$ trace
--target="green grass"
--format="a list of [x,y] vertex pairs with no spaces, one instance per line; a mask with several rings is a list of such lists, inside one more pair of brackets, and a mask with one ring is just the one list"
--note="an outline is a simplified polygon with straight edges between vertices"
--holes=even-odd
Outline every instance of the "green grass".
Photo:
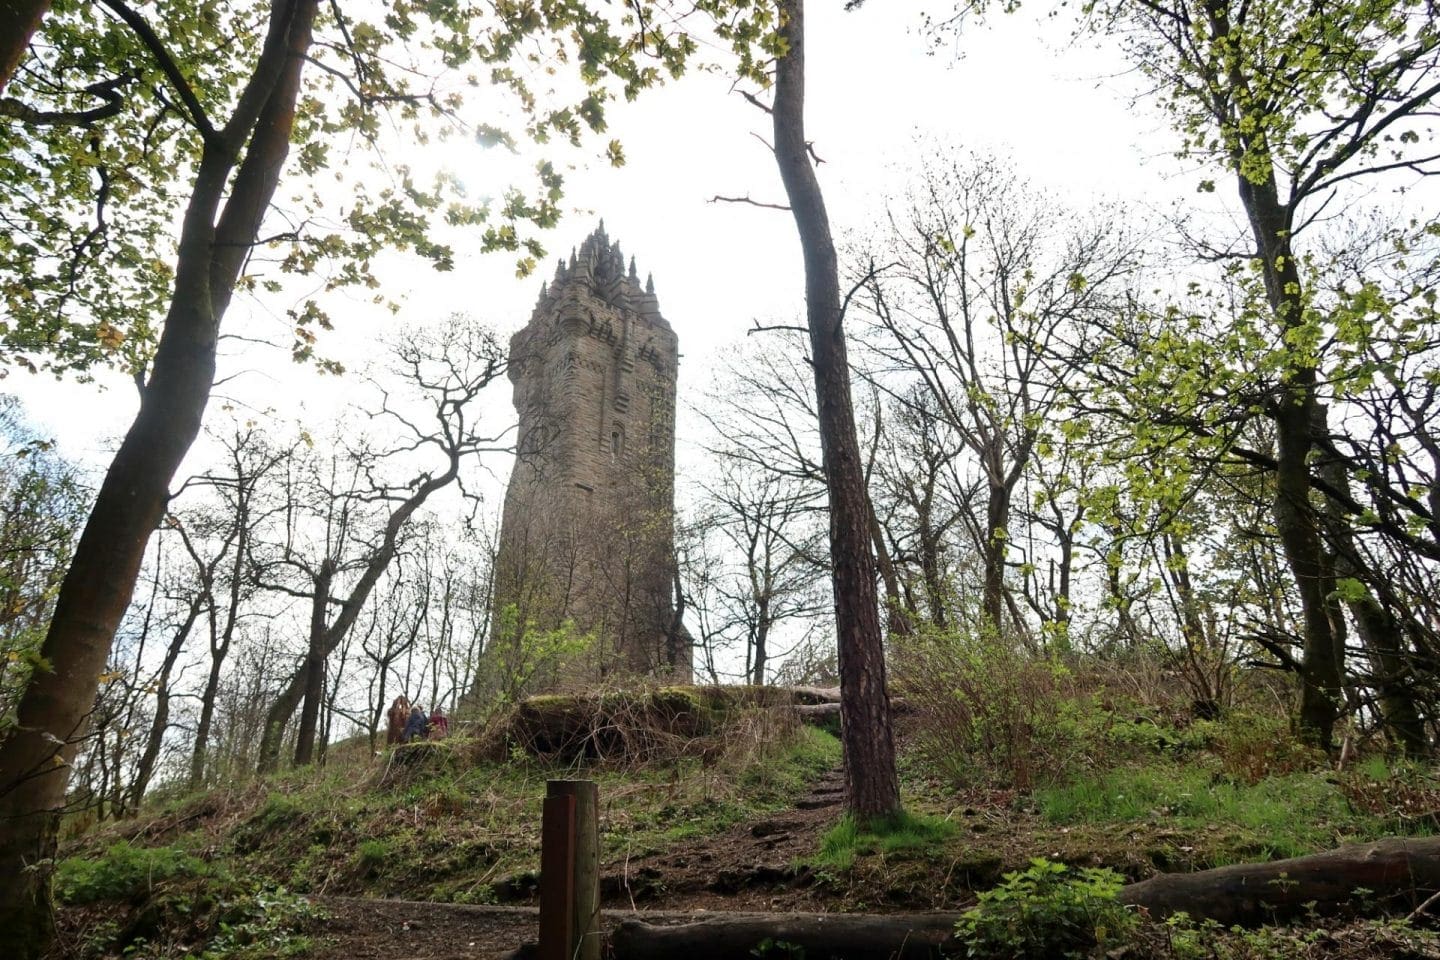
[[[716,834],[733,825],[789,807],[818,775],[840,763],[839,741],[822,731],[799,727],[774,740],[756,732],[753,743],[738,738],[718,760],[690,758],[632,766],[555,766],[518,755],[503,762],[473,761],[462,740],[445,741],[445,751],[422,757],[399,779],[382,786],[380,767],[370,763],[288,772],[210,798],[226,814],[210,826],[207,817],[190,821],[186,830],[167,835],[171,847],[154,851],[122,845],[109,857],[102,834],[91,839],[84,853],[62,864],[62,880],[81,898],[106,899],[105,887],[135,883],[134,877],[164,876],[192,862],[185,851],[212,850],[217,862],[237,873],[302,894],[315,891],[387,896],[422,892],[431,899],[473,902],[496,898],[496,884],[538,868],[540,810],[548,779],[580,776],[598,782],[603,858],[634,856],[665,848],[677,841]],[[109,874],[95,878],[85,862],[103,857]]]
[[[1139,822],[1163,822],[1191,831],[1237,830],[1264,843],[1263,849],[1272,859],[1298,856],[1345,841],[1370,839],[1396,832],[1400,825],[1391,819],[1355,811],[1338,783],[1324,772],[1294,773],[1264,778],[1253,785],[1215,778],[1208,768],[1174,764],[1150,764],[1079,778],[1068,784],[1038,790],[1033,797],[1044,820],[1061,825]],[[1217,862],[1233,858],[1217,850]]]
[[898,816],[862,827],[850,816],[846,815],[822,837],[819,851],[811,862],[814,866],[842,871],[850,870],[859,855],[895,856],[913,854],[918,851],[933,851],[943,846],[957,832],[953,822],[940,817],[902,812]]

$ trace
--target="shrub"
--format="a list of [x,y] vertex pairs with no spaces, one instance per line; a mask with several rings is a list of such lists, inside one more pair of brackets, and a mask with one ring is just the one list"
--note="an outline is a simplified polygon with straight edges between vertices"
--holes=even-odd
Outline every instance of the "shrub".
[[1085,754],[1086,745],[1098,742],[1103,724],[1088,700],[1076,696],[1069,671],[1057,661],[1032,658],[1001,637],[972,637],[930,632],[907,639],[895,659],[897,686],[916,712],[915,745],[921,757],[941,776],[965,787],[995,782],[1022,790],[1064,777]]
[[1297,741],[1285,717],[1249,711],[1234,711],[1211,726],[1211,749],[1220,759],[1223,772],[1234,780],[1254,784],[1268,777],[1286,774],[1323,765],[1323,755]]
[[141,899],[158,885],[173,880],[205,876],[211,871],[208,865],[192,855],[171,847],[141,848],[122,840],[111,845],[101,857],[93,858],[74,857],[61,861],[56,871],[55,886],[56,894],[63,903],[84,904],[107,900],[128,901]]
[[1002,885],[978,895],[979,904],[965,913],[957,926],[958,939],[966,946],[967,956],[979,960],[1012,960],[1016,958],[1085,957],[1098,947],[1123,944],[1139,920],[1116,899],[1124,880],[1111,870],[1085,868],[1075,872],[1065,866],[1036,857],[1028,870],[1006,874]]
[[269,960],[273,958],[302,956],[309,953],[315,942],[303,932],[316,921],[327,915],[305,898],[278,887],[246,892],[221,902],[216,920],[216,933],[199,960]]

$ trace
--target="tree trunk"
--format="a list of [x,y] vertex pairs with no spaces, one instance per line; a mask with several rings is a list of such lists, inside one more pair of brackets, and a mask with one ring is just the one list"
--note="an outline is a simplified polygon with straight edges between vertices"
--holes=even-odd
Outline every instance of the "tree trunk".
[[866,503],[871,541],[873,546],[876,564],[885,590],[889,628],[892,636],[909,636],[913,631],[907,604],[901,590],[898,578],[884,538],[884,528],[867,493]]
[[[1440,838],[1394,839],[1348,846],[1314,855],[1262,864],[1243,864],[1185,874],[1164,874],[1123,887],[1118,902],[1144,909],[1156,921],[1183,911],[1195,920],[1214,920],[1222,926],[1253,926],[1309,914],[1311,910],[1324,914],[1374,905],[1412,909],[1440,887]],[[651,925],[638,920],[623,920],[612,937],[615,960],[651,960],[682,956],[689,960],[725,960],[752,955],[760,944],[786,942],[814,957],[842,956],[850,960],[921,957],[958,956],[963,948],[953,937],[960,913],[922,913],[918,914],[740,914],[669,926]]]
[[[957,912],[897,915],[833,914],[785,914],[718,917],[680,925],[653,925],[631,918],[620,922],[611,938],[614,960],[669,960],[678,956],[690,960],[725,960],[760,955],[818,957],[843,957],[847,960],[939,960],[942,946],[954,946],[955,925],[961,917]],[[777,945],[772,952],[758,949],[766,942]],[[781,944],[793,945],[789,952],[777,946]]]
[[849,813],[862,823],[896,815],[901,811],[885,671],[883,641],[876,599],[876,576],[870,546],[869,502],[865,488],[852,405],[836,255],[821,191],[812,166],[804,133],[804,0],[783,0],[780,29],[787,51],[777,59],[773,119],[775,156],[801,240],[805,269],[807,312],[823,463],[829,503],[838,656],[842,693],[842,726]]
[[1122,888],[1119,901],[1144,908],[1157,920],[1182,911],[1199,920],[1215,920],[1223,926],[1261,924],[1308,914],[1312,908],[1323,914],[1365,907],[1365,901],[1387,905],[1398,900],[1411,909],[1440,887],[1440,838],[1407,839],[1393,838],[1372,843],[1347,845],[1328,852],[1262,864],[1242,864],[1185,874],[1163,874]]
[[754,648],[753,671],[751,682],[757,686],[763,686],[765,682],[765,669],[768,658],[768,638],[770,626],[769,607],[769,596],[760,598],[757,613],[757,621],[754,634]]
[[[1373,669],[1372,682],[1376,690],[1383,723],[1392,740],[1409,756],[1423,755],[1428,748],[1423,719],[1420,714],[1413,686],[1413,672],[1407,658],[1403,629],[1398,619],[1376,597],[1372,586],[1376,577],[1374,572],[1364,568],[1345,514],[1332,502],[1326,512],[1329,540],[1333,547],[1335,575],[1360,583],[1359,594],[1346,602]],[[1337,458],[1320,467],[1327,484],[1335,490],[1349,495],[1349,479],[1344,466]],[[1323,405],[1317,404],[1316,437],[1328,433],[1327,412]]]
[[[117,626],[129,603],[147,543],[164,510],[171,478],[198,433],[214,375],[218,328],[287,156],[304,53],[310,45],[315,0],[276,0],[264,51],[227,127],[204,147],[181,233],[174,292],[137,415],[103,481],[61,588],[41,654],[49,669],[35,671],[19,702],[16,725],[0,747],[0,955],[25,960],[43,954],[54,932],[49,876],[68,776]],[[232,183],[229,177],[247,139],[250,143]]]
[[275,772],[279,767],[281,749],[285,730],[302,699],[305,687],[306,672],[303,666],[292,675],[286,687],[270,707],[265,716],[258,755],[257,772],[262,775]]
[[1004,622],[1004,576],[1010,505],[1010,490],[1002,483],[991,480],[988,484],[988,490],[983,550],[983,581],[982,612],[984,624],[998,634]]
[[295,766],[304,766],[312,761],[314,754],[318,719],[324,694],[324,672],[330,650],[326,648],[326,617],[334,571],[334,562],[328,557],[323,561],[314,583],[307,657],[304,664],[304,692],[294,760]]
[[51,4],[49,0],[0,0],[0,95],[4,91],[26,53],[31,38],[38,29]]
[[169,724],[170,678],[175,664],[200,613],[200,608],[209,591],[202,593],[194,600],[185,620],[172,639],[156,679],[156,706],[145,748],[138,762],[126,811],[132,814],[137,812],[154,772]]
[[387,708],[386,703],[388,688],[389,660],[382,660],[379,666],[377,702],[369,726],[369,745],[372,754],[378,751],[378,731],[381,719],[386,715]]
[[201,711],[197,724],[188,780],[188,789],[192,791],[199,789],[204,783],[205,769],[208,757],[208,746],[215,709],[215,702],[225,653],[212,653],[212,664],[202,696]]

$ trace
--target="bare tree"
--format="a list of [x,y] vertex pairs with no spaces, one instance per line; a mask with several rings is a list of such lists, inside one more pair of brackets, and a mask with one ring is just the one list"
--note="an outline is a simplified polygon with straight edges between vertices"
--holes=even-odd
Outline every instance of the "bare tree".
[[267,444],[253,422],[238,426],[223,440],[227,462],[225,473],[208,475],[207,483],[222,499],[217,509],[226,517],[229,525],[221,527],[224,542],[234,542],[228,571],[223,583],[224,606],[212,599],[207,618],[209,669],[200,697],[200,711],[194,733],[188,777],[189,789],[197,789],[205,782],[210,743],[222,673],[235,640],[242,614],[242,604],[251,598],[255,586],[248,567],[254,530],[263,527],[271,516],[284,510],[284,505],[257,500],[269,474],[288,458],[292,451]]
[[[981,481],[982,502],[967,525],[983,565],[982,620],[993,631],[1010,624],[1023,633],[1026,629],[1006,580],[1014,490],[1031,466],[1040,432],[1060,396],[1044,360],[1060,327],[1080,323],[1136,265],[1136,254],[1115,224],[1103,222],[1072,232],[1046,200],[1026,196],[1027,188],[995,159],[931,161],[905,205],[889,214],[889,231],[862,278],[865,310],[879,334],[869,340],[882,369],[896,371],[901,385],[890,392],[897,403],[910,403],[913,416],[933,416],[970,452]],[[913,403],[912,378],[917,378],[932,403]]]
[[[305,765],[313,758],[327,659],[347,635],[376,584],[396,556],[409,521],[431,496],[458,480],[462,463],[482,452],[497,450],[503,433],[480,433],[475,401],[487,386],[504,374],[505,354],[491,333],[455,321],[437,336],[415,333],[397,348],[399,372],[420,396],[414,401],[426,411],[424,420],[387,395],[374,420],[398,425],[405,439],[381,451],[353,449],[346,464],[333,460],[328,471],[310,476],[310,488],[319,493],[314,538],[301,518],[288,515],[283,536],[270,560],[258,560],[267,588],[307,601],[310,609],[306,657],[268,710],[260,752],[261,771],[277,767],[284,732],[297,706],[301,708],[294,762]],[[435,455],[440,470],[419,468],[406,480],[390,480],[382,475],[392,462],[424,452]]]
[[742,459],[720,460],[718,480],[703,487],[709,510],[703,523],[721,538],[723,556],[734,558],[723,572],[711,570],[711,599],[705,631],[712,645],[719,638],[738,634],[745,649],[745,678],[753,684],[765,684],[769,662],[784,652],[775,648],[777,632],[788,621],[816,616],[824,607],[814,588],[824,574],[822,537],[810,491],[773,472],[760,470]]

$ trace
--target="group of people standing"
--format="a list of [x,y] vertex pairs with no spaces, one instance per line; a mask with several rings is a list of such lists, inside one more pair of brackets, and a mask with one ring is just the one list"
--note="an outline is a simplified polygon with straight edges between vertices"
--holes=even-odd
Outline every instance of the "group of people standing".
[[449,721],[438,706],[427,716],[422,705],[417,703],[412,706],[405,695],[397,696],[387,712],[387,746],[429,739],[441,739],[449,734]]

